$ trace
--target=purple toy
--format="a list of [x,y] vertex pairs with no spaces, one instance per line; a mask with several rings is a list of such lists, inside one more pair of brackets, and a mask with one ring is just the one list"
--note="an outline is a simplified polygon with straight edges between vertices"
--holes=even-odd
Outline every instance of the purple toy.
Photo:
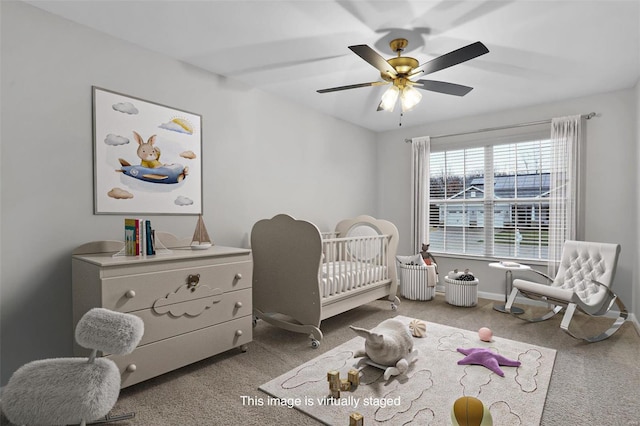
[[489,369],[504,378],[504,372],[500,369],[499,365],[517,367],[522,364],[518,361],[511,360],[486,348],[471,348],[467,349],[463,348],[458,348],[457,351],[467,356],[457,362],[460,365],[468,365],[472,364],[481,365]]

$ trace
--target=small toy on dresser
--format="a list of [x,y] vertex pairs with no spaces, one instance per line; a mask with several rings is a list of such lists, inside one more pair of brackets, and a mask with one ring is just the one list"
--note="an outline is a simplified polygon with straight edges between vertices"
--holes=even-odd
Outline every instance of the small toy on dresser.
[[203,221],[202,215],[199,215],[198,220],[191,244],[191,248],[195,250],[205,250],[209,248],[213,245]]

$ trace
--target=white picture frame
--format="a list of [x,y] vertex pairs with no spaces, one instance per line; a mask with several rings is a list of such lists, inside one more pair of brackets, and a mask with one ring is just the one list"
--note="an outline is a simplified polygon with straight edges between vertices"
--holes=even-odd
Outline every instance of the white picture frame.
[[200,115],[93,86],[92,90],[93,112],[94,190],[94,214],[152,214],[195,215],[202,214],[202,119]]

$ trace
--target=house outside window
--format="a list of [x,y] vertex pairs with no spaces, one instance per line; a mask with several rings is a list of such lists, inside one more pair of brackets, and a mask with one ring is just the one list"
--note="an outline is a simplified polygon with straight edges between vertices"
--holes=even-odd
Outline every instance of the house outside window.
[[503,141],[480,144],[472,142],[467,146],[458,144],[450,148],[445,144],[432,148],[429,159],[430,182],[429,199],[429,235],[430,249],[434,252],[492,257],[545,260],[548,256],[550,175],[551,171],[551,143],[548,137],[538,136],[515,142]]

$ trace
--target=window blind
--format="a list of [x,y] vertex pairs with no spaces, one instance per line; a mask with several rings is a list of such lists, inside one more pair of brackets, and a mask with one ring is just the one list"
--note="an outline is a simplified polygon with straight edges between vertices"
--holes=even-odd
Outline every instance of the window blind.
[[434,140],[429,160],[430,180],[429,203],[429,235],[430,249],[435,252],[493,257],[532,259],[547,259],[549,231],[549,199],[552,149],[548,124],[542,128],[530,129],[526,132],[500,132],[496,134],[479,136],[469,135],[452,141]]

